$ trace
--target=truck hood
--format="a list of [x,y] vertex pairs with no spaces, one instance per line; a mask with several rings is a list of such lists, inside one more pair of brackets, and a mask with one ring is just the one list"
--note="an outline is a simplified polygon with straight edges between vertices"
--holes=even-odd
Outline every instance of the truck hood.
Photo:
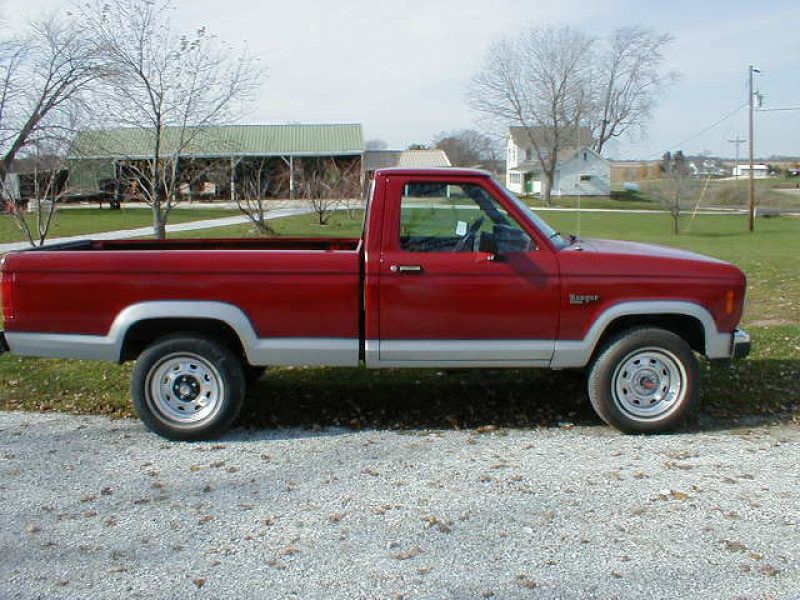
[[684,249],[662,245],[625,241],[598,239],[581,239],[576,243],[586,251],[598,252],[607,254],[666,258],[708,262],[719,264],[729,264],[723,261]]
[[580,274],[592,274],[665,277],[687,277],[720,278],[742,280],[744,276],[740,269],[724,261],[680,248],[635,242],[598,239],[581,239],[564,249],[560,253],[562,272],[575,275]]

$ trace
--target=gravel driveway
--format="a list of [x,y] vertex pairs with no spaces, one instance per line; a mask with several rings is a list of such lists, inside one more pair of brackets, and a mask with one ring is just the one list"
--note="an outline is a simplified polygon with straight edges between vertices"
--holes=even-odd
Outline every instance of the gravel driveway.
[[349,430],[234,432],[215,444],[168,443],[145,431],[138,422],[62,415],[0,412],[0,598],[417,598],[422,599],[515,598],[800,598],[800,429],[788,426],[647,437],[625,437],[601,426],[503,431],[390,432]]

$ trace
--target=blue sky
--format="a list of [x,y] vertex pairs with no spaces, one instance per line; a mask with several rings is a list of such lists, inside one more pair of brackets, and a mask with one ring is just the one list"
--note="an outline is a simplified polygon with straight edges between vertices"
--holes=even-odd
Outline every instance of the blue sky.
[[[177,0],[176,21],[188,30],[201,24],[233,43],[246,43],[268,68],[269,75],[248,122],[361,122],[368,138],[382,138],[395,148],[414,142],[429,142],[438,131],[474,127],[477,120],[465,103],[466,88],[493,39],[534,23],[570,24],[599,37],[618,26],[636,24],[671,33],[677,39],[668,55],[668,69],[679,71],[683,79],[662,100],[649,126],[647,137],[618,144],[608,152],[614,158],[654,158],[667,149],[733,155],[734,149],[726,140],[747,135],[745,109],[712,131],[681,144],[746,101],[746,65],[753,63],[762,71],[756,85],[765,97],[765,108],[800,106],[800,1],[774,0],[765,3],[673,0],[669,2],[621,0],[497,0],[488,3],[469,0],[362,0],[318,1]],[[759,112],[756,117],[756,154],[800,154],[800,111]],[[0,7],[7,22],[44,10],[66,10],[70,4],[62,0],[4,0]]]

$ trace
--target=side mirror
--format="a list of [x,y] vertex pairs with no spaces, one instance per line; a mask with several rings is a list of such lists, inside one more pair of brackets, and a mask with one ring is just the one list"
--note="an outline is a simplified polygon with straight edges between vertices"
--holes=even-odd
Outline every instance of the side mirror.
[[501,254],[495,238],[493,234],[482,232],[480,237],[479,252],[490,254],[488,260],[496,262],[504,262],[507,258],[502,254]]
[[496,248],[496,253],[528,252],[531,246],[531,239],[529,235],[523,231],[515,227],[507,225],[494,225],[493,242]]
[[483,253],[487,253],[497,255],[499,251],[494,235],[486,232],[481,232],[479,243],[479,251]]

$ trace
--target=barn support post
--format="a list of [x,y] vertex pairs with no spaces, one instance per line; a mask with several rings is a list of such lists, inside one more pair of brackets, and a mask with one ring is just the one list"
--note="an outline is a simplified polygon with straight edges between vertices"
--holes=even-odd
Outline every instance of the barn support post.
[[235,189],[235,170],[236,166],[235,159],[232,155],[230,158],[230,199],[233,204],[236,200]]
[[[113,195],[110,204],[110,208],[114,210],[121,209],[122,199],[121,172],[120,164],[115,160],[113,164],[114,168]],[[102,210],[102,195],[101,193],[100,207]]]
[[289,200],[294,199],[294,171],[293,156],[290,155],[289,157],[281,156],[281,158],[289,168]]
[[171,184],[170,202],[169,206],[172,207],[177,203],[180,182],[181,178],[180,171],[180,159],[177,155],[174,160],[173,180]]

